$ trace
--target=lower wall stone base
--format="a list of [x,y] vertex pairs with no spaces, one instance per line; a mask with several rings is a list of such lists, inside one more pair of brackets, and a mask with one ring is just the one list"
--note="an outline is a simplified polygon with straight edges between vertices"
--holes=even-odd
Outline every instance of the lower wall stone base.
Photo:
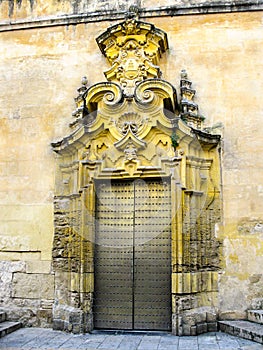
[[51,272],[51,261],[4,261],[0,261],[0,310],[6,312],[8,321],[17,321],[21,322],[23,326],[30,327],[51,327],[53,316],[52,310],[54,299],[54,276]]
[[217,321],[218,319],[218,315],[213,308],[209,308],[199,307],[201,308],[185,311],[181,311],[180,314],[174,314],[172,320],[172,334],[180,336],[193,336],[204,333],[209,332],[213,332],[218,330],[218,326]]
[[[39,327],[46,328],[53,327],[54,330],[58,330],[75,333],[74,334],[91,332],[93,329],[93,317],[91,313],[88,313],[76,308],[64,305],[57,306],[53,306],[53,313],[51,309],[34,309],[11,307],[8,308],[2,307],[1,310],[7,313],[7,319],[10,321],[19,321],[26,327]],[[218,315],[211,310],[201,308],[198,310],[190,310],[180,315],[174,314],[172,324],[172,334],[182,336],[193,336],[208,332],[216,332],[218,329]]]
[[75,333],[75,334],[82,333],[86,333],[92,331],[93,327],[93,319],[92,314],[83,311],[83,310],[69,306],[63,305],[56,305],[53,309],[53,317],[54,315],[53,324],[53,330],[60,330]]
[[48,328],[52,327],[53,324],[52,319],[53,321],[52,309],[45,309],[30,307],[32,308],[22,307],[14,307],[13,305],[9,307],[1,307],[1,311],[5,312],[7,316],[7,320],[10,321],[19,321],[25,327],[33,327]]

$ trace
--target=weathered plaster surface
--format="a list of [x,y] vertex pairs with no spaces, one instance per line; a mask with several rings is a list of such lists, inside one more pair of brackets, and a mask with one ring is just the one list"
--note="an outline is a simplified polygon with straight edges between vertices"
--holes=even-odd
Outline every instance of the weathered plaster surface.
[[94,1],[76,0],[45,1],[43,0],[0,0],[0,31],[4,31],[47,26],[65,25],[103,21],[109,21],[123,19],[129,7],[134,5],[138,7],[141,18],[164,16],[180,16],[198,14],[220,13],[254,11],[259,11],[263,9],[263,0],[240,0],[236,1],[214,0],[209,1],[203,0],[194,0],[190,1],[182,0],[169,0],[167,1],[161,0],[153,2],[148,0],[98,0]]
[[[1,89],[0,94],[0,126],[1,208],[0,257],[5,267],[1,276],[1,299],[9,309],[14,305],[14,315],[22,317],[19,311],[45,309],[50,316],[49,300],[13,298],[13,274],[49,274],[53,236],[53,205],[55,162],[50,143],[68,134],[68,125],[72,120],[71,112],[74,108],[73,96],[82,76],[87,75],[90,84],[105,80],[102,71],[107,69],[108,65],[95,43],[95,38],[109,26],[110,22],[102,22],[0,33],[2,58],[0,68]],[[196,100],[202,108],[201,113],[206,116],[207,126],[220,122],[223,124],[222,171],[223,221],[217,225],[217,235],[224,243],[222,262],[222,272],[219,282],[219,305],[221,317],[244,317],[246,308],[260,304],[262,285],[262,200],[263,192],[262,119],[263,69],[262,58],[263,28],[261,12],[251,12],[177,17],[150,18],[151,22],[168,33],[170,47],[168,53],[163,56],[161,66],[163,77],[175,85],[177,89],[181,69],[187,69],[197,91]],[[12,18],[43,15],[74,12],[68,1],[55,2],[59,9],[45,8],[45,2],[38,1],[38,9],[24,0],[14,7]],[[2,19],[9,18],[8,1],[1,1]],[[28,323],[38,324],[35,310],[34,315]],[[9,272],[18,263],[17,271]],[[79,2],[79,9],[84,5]]]

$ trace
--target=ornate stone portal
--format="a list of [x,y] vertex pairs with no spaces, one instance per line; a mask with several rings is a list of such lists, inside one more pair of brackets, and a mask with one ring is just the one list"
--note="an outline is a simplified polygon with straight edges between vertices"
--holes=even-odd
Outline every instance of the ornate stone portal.
[[[94,256],[96,252],[97,228],[99,224],[97,190],[103,185],[111,189],[112,184],[142,180],[146,185],[150,179],[157,179],[162,184],[168,181],[171,205],[169,211],[170,260],[169,274],[171,278],[169,298],[171,306],[170,322],[173,333],[180,335],[195,334],[216,329],[217,312],[218,271],[220,267],[220,245],[215,236],[215,225],[220,219],[220,169],[219,148],[220,136],[202,131],[203,117],[199,114],[197,104],[193,101],[195,93],[185,71],[182,70],[180,88],[181,95],[178,101],[175,88],[168,82],[161,79],[159,60],[168,47],[167,37],[165,33],[151,24],[129,18],[123,22],[113,26],[96,39],[99,47],[112,66],[105,74],[107,81],[88,87],[87,79],[83,78],[76,102],[76,110],[73,114],[74,120],[71,124],[72,134],[51,145],[57,154],[57,170],[55,204],[55,230],[53,252],[53,266],[55,273],[55,301],[53,310],[54,328],[77,332],[88,332],[94,328],[94,277]],[[118,225],[126,227],[125,215],[118,220]]]

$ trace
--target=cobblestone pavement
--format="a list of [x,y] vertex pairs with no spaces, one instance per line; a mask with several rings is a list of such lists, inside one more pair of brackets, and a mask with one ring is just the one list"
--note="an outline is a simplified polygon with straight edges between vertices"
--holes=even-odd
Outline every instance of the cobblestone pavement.
[[75,335],[49,329],[33,328],[23,328],[0,339],[0,349],[9,350],[26,350],[47,349],[51,350],[56,349],[64,350],[69,349],[73,350],[78,349],[92,350],[96,349],[113,350],[117,349],[124,350],[222,350],[263,350],[263,345],[239,338],[228,335],[224,333],[209,333],[193,337],[179,337],[168,334],[161,335],[159,334],[154,335],[142,334],[108,334],[102,333]]

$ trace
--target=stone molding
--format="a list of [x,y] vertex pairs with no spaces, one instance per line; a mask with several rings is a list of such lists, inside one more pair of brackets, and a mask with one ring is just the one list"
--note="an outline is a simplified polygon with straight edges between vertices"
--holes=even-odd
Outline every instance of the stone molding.
[[[170,16],[168,17],[191,15],[201,15],[221,13],[243,12],[254,11],[263,11],[263,0],[216,1],[215,0],[210,2],[205,1],[202,3],[195,5],[191,4],[186,6],[179,5],[175,6],[170,6],[158,7],[147,9],[145,8],[139,9],[139,17],[142,18],[163,17]],[[78,14],[67,14],[59,16],[49,16],[41,18],[21,20],[16,20],[12,21],[12,19],[0,22],[0,32],[47,27],[70,25],[76,25],[82,23],[88,23],[104,21],[113,21],[122,20],[126,17],[127,11],[119,11],[113,10],[111,11],[101,11]]]

